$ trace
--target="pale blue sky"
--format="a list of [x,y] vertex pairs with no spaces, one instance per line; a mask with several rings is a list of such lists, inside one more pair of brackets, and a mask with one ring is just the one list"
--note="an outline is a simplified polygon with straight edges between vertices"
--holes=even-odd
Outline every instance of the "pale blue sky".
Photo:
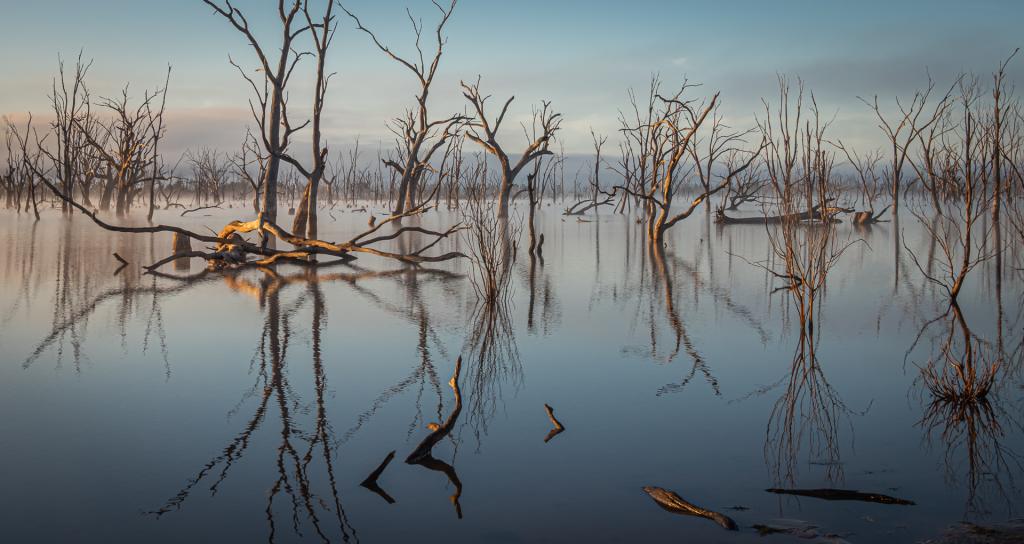
[[[704,2],[638,0],[629,2],[562,0],[461,0],[448,29],[448,46],[431,104],[437,115],[464,109],[457,82],[483,75],[483,89],[499,98],[515,94],[512,116],[525,118],[536,101],[549,98],[565,116],[563,140],[569,152],[588,151],[588,127],[614,134],[618,109],[625,107],[627,87],[644,87],[653,71],[669,84],[685,76],[704,83],[706,92],[721,90],[725,109],[737,126],[745,126],[759,107],[759,97],[774,93],[776,73],[800,75],[829,112],[839,112],[834,135],[871,146],[874,126],[867,110],[855,97],[876,94],[887,100],[925,84],[927,68],[940,84],[961,70],[987,74],[1022,41],[1019,25],[1024,21],[1024,1],[843,2],[820,0]],[[45,118],[48,90],[58,54],[72,58],[80,48],[95,61],[88,81],[95,96],[113,93],[128,80],[137,91],[160,85],[167,62],[174,66],[169,99],[169,152],[200,144],[234,148],[248,119],[246,85],[227,63],[228,54],[243,62],[251,61],[248,46],[237,32],[199,0],[52,0],[45,2],[2,0],[6,23],[0,35],[0,64],[6,77],[0,83],[0,114],[17,116],[29,110]],[[415,89],[409,73],[385,57],[342,15],[329,65],[338,75],[332,82],[327,111],[328,136],[335,145],[348,145],[359,134],[367,145],[390,141],[383,122],[405,109]],[[426,0],[350,0],[345,4],[399,51],[410,52],[413,38],[403,9],[408,6],[431,28],[436,11]],[[276,38],[276,2],[269,0],[237,0],[237,4],[264,36]],[[298,117],[308,95],[308,72],[296,73],[292,95],[293,116]],[[1011,80],[1020,81],[1023,58],[1011,67]],[[508,141],[518,143],[522,132],[509,123]]]

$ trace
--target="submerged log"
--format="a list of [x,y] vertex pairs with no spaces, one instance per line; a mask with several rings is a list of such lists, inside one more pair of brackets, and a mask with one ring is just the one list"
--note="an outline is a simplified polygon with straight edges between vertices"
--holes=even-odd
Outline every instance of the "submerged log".
[[704,509],[685,500],[675,493],[665,489],[657,487],[647,486],[642,489],[660,506],[668,511],[679,514],[705,518],[713,521],[727,530],[733,531],[737,530],[737,525],[732,519],[720,513]]
[[822,222],[826,221],[839,222],[837,215],[841,213],[852,213],[852,209],[833,206],[826,206],[816,205],[810,210],[778,215],[747,217],[733,217],[726,215],[723,209],[717,209],[715,222],[719,224],[774,224],[792,221]]
[[838,501],[855,501],[870,502],[882,504],[905,505],[915,505],[916,503],[912,501],[876,493],[866,493],[854,490],[832,489],[828,488],[818,489],[790,489],[770,488],[765,491],[772,493],[811,497],[825,500]]

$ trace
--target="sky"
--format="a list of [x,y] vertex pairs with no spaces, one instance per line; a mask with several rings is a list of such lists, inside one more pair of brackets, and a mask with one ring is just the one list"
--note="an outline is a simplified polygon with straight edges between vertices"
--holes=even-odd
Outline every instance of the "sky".
[[[962,71],[987,76],[1024,40],[1019,30],[1024,17],[1024,1],[1010,0],[857,1],[804,0],[750,1],[460,0],[446,32],[448,40],[429,106],[437,117],[465,110],[458,81],[482,78],[481,88],[498,102],[515,95],[502,139],[510,149],[521,147],[524,137],[520,126],[540,100],[548,100],[565,116],[560,141],[568,153],[590,152],[590,129],[609,136],[613,154],[620,109],[627,108],[627,89],[644,90],[654,72],[671,88],[685,78],[703,84],[694,93],[721,92],[722,107],[731,126],[748,129],[763,108],[759,98],[777,93],[777,73],[802,78],[827,114],[836,116],[832,136],[864,149],[880,145],[879,133],[871,111],[857,98],[878,95],[884,107],[926,85],[929,73],[941,87]],[[7,24],[0,34],[0,114],[19,121],[28,112],[47,120],[48,94],[59,56],[72,60],[80,52],[93,62],[87,82],[94,97],[113,95],[129,82],[132,96],[162,85],[168,63],[173,68],[167,101],[168,133],[164,146],[170,155],[205,145],[231,151],[239,146],[251,119],[247,103],[250,89],[228,62],[229,56],[253,71],[256,61],[244,37],[200,0],[50,0],[43,2],[1,0]],[[385,123],[411,105],[418,86],[411,73],[384,55],[339,11],[337,34],[327,64],[333,73],[324,120],[328,145],[344,149],[360,139],[365,149],[392,145]],[[437,10],[428,0],[348,0],[344,3],[400,55],[413,52],[413,33],[405,11],[407,7],[430,32],[437,20]],[[236,0],[269,50],[280,41],[274,0]],[[298,67],[290,90],[290,109],[295,120],[308,116],[313,62]],[[1024,57],[1011,64],[1008,80],[1019,83],[1024,72]]]

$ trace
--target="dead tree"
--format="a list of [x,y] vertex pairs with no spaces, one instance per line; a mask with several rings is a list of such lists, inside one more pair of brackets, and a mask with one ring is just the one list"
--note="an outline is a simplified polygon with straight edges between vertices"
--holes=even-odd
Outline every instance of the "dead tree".
[[208,205],[218,205],[225,199],[224,188],[229,170],[229,164],[224,161],[219,151],[212,148],[201,148],[186,151],[184,158],[188,163],[191,170],[191,180],[193,184],[193,205],[197,206]]
[[161,177],[160,166],[159,143],[163,136],[165,130],[164,123],[164,115],[166,103],[167,90],[169,86],[169,81],[171,73],[171,66],[168,65],[167,74],[163,90],[161,94],[161,104],[154,123],[149,124],[152,132],[152,166],[150,178],[148,181],[148,193],[149,207],[147,215],[147,220],[152,222],[155,206],[155,189],[158,182],[158,178]]
[[[722,103],[718,102],[713,108],[710,129],[705,137],[698,131],[689,148],[689,153],[694,165],[694,169],[704,193],[711,192],[717,163],[724,157],[728,158],[730,172],[735,165],[736,155],[742,152],[742,147],[746,142],[746,137],[757,132],[756,126],[743,131],[735,130],[724,123],[723,115],[719,112]],[[710,208],[710,199],[705,199],[705,205]],[[725,190],[731,189],[732,183]]]
[[605,191],[601,188],[600,179],[600,173],[602,165],[601,153],[603,145],[607,142],[607,138],[603,136],[598,137],[591,128],[592,140],[595,152],[594,167],[593,174],[587,179],[591,189],[591,194],[585,199],[579,201],[564,210],[563,215],[581,215],[592,209],[597,209],[601,206],[606,205],[614,205],[615,193]]
[[492,215],[493,204],[488,205],[480,193],[470,196],[466,204],[466,219],[468,226],[464,235],[472,265],[472,273],[470,279],[478,299],[486,304],[495,304],[499,302],[507,302],[520,231],[519,225],[514,222],[494,221]]
[[544,239],[543,232],[538,235],[536,221],[536,210],[542,200],[546,188],[554,186],[554,177],[564,161],[564,155],[550,157],[546,162],[543,157],[535,161],[533,171],[527,175],[527,189],[529,204],[527,223],[529,241],[528,252],[531,257],[542,255]]
[[77,121],[77,125],[86,142],[105,164],[108,172],[108,179],[101,198],[101,209],[108,209],[111,198],[115,198],[115,210],[118,215],[128,214],[137,184],[146,181],[146,170],[157,158],[148,151],[159,135],[155,130],[158,118],[162,118],[163,110],[154,110],[153,103],[156,98],[166,93],[166,89],[159,89],[153,92],[145,92],[141,101],[134,107],[130,106],[129,88],[126,84],[117,98],[101,98],[98,105],[110,112],[112,117],[108,123],[100,125],[101,138],[96,138]]
[[[12,138],[17,147],[15,151],[20,159],[18,166],[13,172],[20,177],[22,183],[25,187],[25,201],[24,208],[27,212],[30,204],[36,220],[40,218],[36,193],[36,178],[46,183],[47,170],[42,161],[44,143],[45,137],[40,139],[32,126],[33,118],[29,113],[23,134],[8,118],[7,122],[8,136],[8,149],[10,154]],[[12,160],[9,155],[8,160]]]
[[[989,208],[986,196],[987,189],[995,184],[992,180],[994,173],[993,148],[997,140],[993,125],[985,123],[985,111],[979,111],[980,88],[977,80],[962,77],[958,79],[955,107],[937,121],[945,124],[938,148],[934,151],[936,162],[942,166],[942,178],[947,189],[953,191],[951,204],[937,209],[910,208],[912,212],[941,250],[937,271],[932,270],[931,263],[922,264],[915,253],[907,247],[915,264],[927,280],[945,290],[951,302],[955,302],[969,273],[980,264],[994,257],[1003,248],[986,245],[994,225],[988,225],[986,232],[979,232],[977,228],[984,227],[982,217]],[[954,121],[953,114],[960,118]]]
[[328,149],[324,146],[321,126],[322,114],[329,80],[334,74],[325,74],[325,65],[328,53],[336,28],[333,15],[334,0],[328,0],[322,20],[314,23],[309,6],[309,0],[303,0],[303,12],[313,40],[316,60],[316,71],[311,124],[312,152],[312,168],[308,169],[286,152],[281,157],[297,169],[307,180],[300,204],[293,221],[292,232],[304,233],[310,238],[316,238],[318,225],[317,208],[319,186],[324,176],[327,161]]
[[511,159],[497,140],[497,135],[514,96],[509,98],[502,107],[500,112],[493,120],[489,120],[485,111],[486,103],[491,95],[480,95],[480,77],[474,84],[461,83],[463,94],[475,111],[475,118],[468,122],[468,130],[466,136],[496,158],[499,164],[500,184],[497,217],[502,219],[508,217],[509,202],[516,177],[525,166],[538,158],[553,153],[544,145],[551,140],[560,127],[561,115],[550,108],[550,103],[544,101],[542,110],[545,116],[539,120],[540,132],[538,136],[529,141],[519,159],[513,164]]
[[291,136],[306,125],[292,127],[286,124],[287,114],[287,86],[295,66],[303,55],[294,49],[292,42],[311,27],[296,20],[303,5],[301,0],[295,0],[286,4],[286,0],[278,0],[277,12],[281,25],[281,39],[276,60],[270,58],[251,30],[246,16],[228,0],[224,0],[223,6],[213,0],[203,0],[245,37],[256,55],[263,75],[263,84],[259,85],[238,64],[229,59],[252,88],[255,96],[255,102],[250,98],[250,108],[261,134],[262,143],[267,153],[267,166],[264,173],[262,217],[273,223],[277,218],[277,183],[282,156],[288,146]]
[[364,26],[356,15],[346,9],[346,13],[355,21],[357,28],[368,35],[379,50],[414,74],[419,84],[415,106],[406,110],[405,114],[391,121],[389,128],[396,138],[397,157],[383,161],[387,166],[395,171],[399,177],[398,191],[392,213],[400,214],[417,204],[416,199],[419,193],[421,180],[425,171],[431,170],[430,161],[435,152],[444,147],[450,138],[456,134],[459,126],[466,121],[466,117],[457,114],[441,119],[431,119],[428,112],[428,99],[431,87],[442,57],[446,41],[444,30],[456,5],[456,0],[452,0],[447,9],[435,1],[434,6],[438,9],[440,18],[434,31],[436,46],[432,59],[427,63],[421,43],[423,32],[422,22],[418,22],[407,9],[407,14],[414,30],[416,55],[410,60],[395,53],[378,39],[375,33]]
[[871,101],[862,98],[858,98],[872,110],[879,122],[879,126],[888,141],[890,152],[888,172],[890,176],[889,184],[891,190],[893,213],[899,213],[900,192],[903,187],[903,173],[912,145],[928,127],[937,121],[937,114],[925,115],[927,103],[934,88],[934,83],[929,76],[926,88],[922,91],[915,91],[908,104],[897,97],[895,101],[899,113],[887,118],[876,94]]
[[[738,209],[740,205],[758,201],[767,184],[760,164],[755,164],[734,178],[734,182],[725,191],[719,209],[721,211]],[[734,169],[739,159],[738,155],[731,155],[726,161],[726,168],[730,170]]]
[[[251,131],[247,130],[246,136],[239,151],[229,159],[236,175],[244,180],[251,187],[253,197],[252,204],[254,213],[258,215],[260,211],[260,202],[261,190],[264,182],[267,159],[265,155],[261,153],[261,146]],[[249,170],[252,166],[256,167],[255,175]]]
[[[184,259],[203,258],[212,268],[229,269],[253,266],[265,266],[281,262],[291,262],[302,265],[315,266],[309,259],[316,255],[327,255],[343,261],[354,259],[353,253],[366,253],[415,265],[467,257],[460,251],[450,251],[437,256],[424,254],[443,240],[466,228],[464,224],[457,224],[443,231],[436,231],[416,226],[398,228],[387,234],[376,234],[380,229],[403,218],[423,213],[428,207],[420,205],[400,216],[392,216],[376,224],[345,242],[335,243],[294,235],[263,217],[248,222],[232,221],[214,235],[200,234],[178,226],[156,225],[137,227],[110,224],[99,218],[96,213],[85,208],[71,197],[62,193],[43,173],[35,173],[54,195],[73,206],[99,226],[107,231],[129,233],[154,233],[163,232],[214,245],[211,251],[186,251],[178,252],[145,267],[150,274],[166,264]],[[398,238],[406,233],[416,233],[427,236],[429,241],[417,248],[399,252],[377,249],[376,244]],[[280,250],[247,241],[240,235],[256,231],[265,241],[271,237],[294,247],[290,250]],[[261,257],[254,260],[248,258],[254,255]]]
[[[53,137],[49,147],[40,148],[52,162],[60,186],[65,193],[70,194],[74,191],[75,180],[79,173],[77,169],[84,146],[78,135],[79,127],[90,118],[90,97],[84,81],[92,62],[83,64],[80,51],[70,83],[66,77],[63,59],[58,60],[59,82],[56,77],[52,83],[52,88],[50,96],[51,106],[55,116],[51,124]],[[72,213],[72,208],[66,203],[62,201],[62,213]]]
[[696,167],[696,163],[688,164],[686,159],[694,156],[694,138],[718,103],[719,94],[715,93],[709,100],[698,101],[683,96],[695,86],[685,81],[675,93],[668,97],[660,95],[660,80],[652,78],[645,115],[636,104],[634,94],[630,94],[638,122],[621,117],[626,145],[631,148],[624,152],[623,168],[629,173],[623,178],[634,183],[616,186],[616,191],[621,191],[645,203],[648,239],[651,244],[663,245],[665,232],[680,221],[686,219],[708,198],[730,186],[734,177],[749,168],[761,150],[749,152],[749,158],[721,177],[721,181],[707,190],[702,189],[686,208],[676,214],[672,207],[673,199],[682,189],[686,178]]
[[878,172],[878,167],[883,158],[881,150],[875,151],[862,155],[855,150],[847,147],[840,140],[835,146],[843,152],[855,174],[860,190],[860,200],[862,204],[867,206],[867,210],[855,212],[853,221],[855,225],[870,225],[881,221],[881,216],[888,210],[891,205],[887,206],[875,213],[875,205],[884,187],[882,179]]
[[758,122],[765,141],[765,166],[773,194],[781,219],[775,224],[765,226],[772,252],[783,267],[781,271],[761,264],[767,271],[787,283],[778,289],[788,291],[797,309],[802,327],[812,331],[816,294],[825,284],[828,273],[852,242],[841,242],[836,235],[834,216],[842,210],[830,204],[839,196],[833,173],[835,154],[827,145],[826,134],[831,122],[824,120],[812,93],[810,107],[804,106],[804,84],[798,80],[796,97],[791,97],[789,80],[780,75],[778,101],[774,108],[764,99],[765,116]]

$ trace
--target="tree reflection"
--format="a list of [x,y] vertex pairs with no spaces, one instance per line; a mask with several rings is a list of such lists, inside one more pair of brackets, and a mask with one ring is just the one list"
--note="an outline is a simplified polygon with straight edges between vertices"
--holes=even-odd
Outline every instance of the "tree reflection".
[[[282,276],[271,269],[263,269],[264,277],[255,285],[246,278],[235,277],[228,283],[238,290],[256,295],[265,314],[255,361],[256,381],[244,398],[257,397],[256,406],[243,429],[174,496],[152,514],[158,517],[180,510],[195,488],[202,482],[208,482],[211,495],[215,495],[235,464],[246,454],[256,430],[276,422],[279,437],[273,462],[276,477],[271,483],[267,497],[266,514],[269,542],[274,542],[280,529],[277,520],[279,509],[290,511],[286,518],[293,533],[301,538],[308,529],[321,541],[329,542],[339,538],[346,542],[355,537],[355,531],[348,522],[338,490],[334,467],[334,433],[325,403],[327,379],[322,360],[321,339],[327,313],[317,274],[312,268],[298,275]],[[311,305],[312,360],[315,412],[312,432],[304,430],[294,412],[304,403],[289,378],[288,361],[289,344],[293,337],[293,320],[305,305]],[[308,285],[306,291],[288,304],[282,304],[281,287],[301,279]],[[315,476],[321,470],[327,473],[327,483],[318,482]]]
[[997,497],[1005,501],[1008,511],[1012,512],[1020,493],[1013,480],[1024,468],[1020,456],[1006,443],[1008,427],[1021,429],[1019,415],[1005,408],[1001,393],[1006,389],[1007,354],[997,345],[980,337],[973,332],[959,306],[954,303],[943,314],[925,323],[911,351],[923,337],[930,338],[933,352],[925,363],[919,366],[920,378],[926,397],[923,414],[918,424],[925,432],[925,439],[929,444],[938,443],[944,450],[943,460],[948,483],[965,485],[965,512],[968,517],[981,516],[992,512],[987,501]]
[[782,388],[782,394],[772,406],[766,433],[765,456],[776,484],[793,483],[797,476],[798,457],[805,447],[808,457],[816,464],[824,466],[826,479],[831,482],[840,481],[844,478],[839,437],[840,419],[853,413],[845,404],[837,391],[828,380],[817,357],[818,340],[812,330],[801,327],[801,332],[788,373],[778,382],[767,389]]

